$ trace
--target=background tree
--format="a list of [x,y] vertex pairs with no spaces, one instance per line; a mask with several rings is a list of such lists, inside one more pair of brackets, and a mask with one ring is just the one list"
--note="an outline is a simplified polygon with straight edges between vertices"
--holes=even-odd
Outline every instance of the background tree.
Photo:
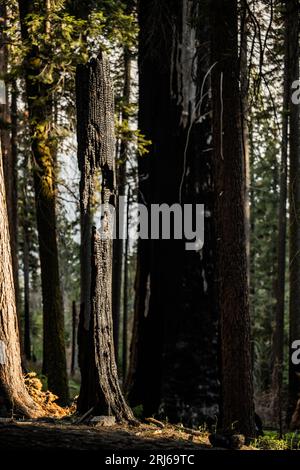
[[[289,183],[289,204],[290,212],[289,219],[290,241],[290,259],[289,263],[290,271],[290,299],[289,340],[290,348],[289,371],[289,396],[288,419],[294,410],[299,397],[300,385],[299,374],[300,368],[294,365],[291,360],[293,341],[300,338],[300,320],[299,315],[300,291],[300,223],[299,219],[300,201],[300,171],[299,162],[300,148],[299,105],[291,103],[290,106],[290,113],[289,160],[290,164]],[[288,3],[287,8],[289,39],[289,72],[290,84],[299,79],[299,37],[299,2],[295,0]]]
[[188,1],[178,2],[167,1],[163,3],[144,1],[139,3],[139,129],[152,143],[147,156],[138,158],[139,172],[139,201],[145,205],[165,203],[205,203],[207,209],[205,223],[205,243],[202,252],[185,251],[185,240],[138,240],[135,316],[128,384],[130,404],[143,405],[145,415],[157,414],[175,422],[179,420],[188,425],[199,425],[202,421],[213,420],[217,410],[218,394],[217,371],[217,313],[214,298],[214,255],[212,234],[211,149],[210,141],[211,125],[208,95],[209,83],[209,42],[208,4]]
[[[60,280],[57,238],[56,200],[56,177],[55,142],[51,136],[53,104],[52,98],[53,82],[47,60],[52,47],[50,30],[51,32],[49,3],[45,1],[34,3],[23,0],[19,3],[22,38],[26,48],[26,54],[24,62],[24,72],[26,84],[26,91],[30,122],[30,129],[35,166],[34,167],[34,178],[37,225],[39,240],[43,301],[43,372],[47,375],[49,388],[59,396],[60,403],[66,404],[68,400],[68,390],[64,335],[64,321],[63,304]],[[30,22],[34,14],[39,15],[42,14],[44,40],[38,45],[32,41],[30,33]],[[47,69],[49,74],[44,76]]]
[[[213,127],[213,143],[214,183],[215,201],[214,212],[217,246],[217,292],[220,317],[221,375],[221,426],[226,429],[234,427],[247,436],[255,436],[250,334],[250,323],[248,289],[245,222],[244,180],[245,176],[244,170],[242,144],[242,126],[240,112],[240,101],[239,80],[240,74],[238,56],[238,13],[236,0],[215,1],[212,8],[212,64],[216,64],[212,73]],[[235,366],[238,359],[239,367]]]

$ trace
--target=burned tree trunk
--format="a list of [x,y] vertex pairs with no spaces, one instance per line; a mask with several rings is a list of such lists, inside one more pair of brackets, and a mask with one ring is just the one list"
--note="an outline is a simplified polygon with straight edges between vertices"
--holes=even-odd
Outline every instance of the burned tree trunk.
[[81,360],[80,365],[82,376],[82,382],[78,405],[78,410],[82,413],[94,407],[94,414],[108,415],[113,414],[118,421],[133,420],[133,415],[126,403],[119,387],[115,357],[113,337],[112,314],[112,222],[109,212],[109,205],[115,206],[115,193],[116,189],[115,172],[114,102],[112,84],[110,79],[108,59],[101,53],[96,59],[92,59],[87,65],[79,66],[77,73],[78,138],[78,153],[79,165],[82,175],[81,197],[86,198],[82,202],[81,207],[95,195],[93,182],[97,172],[101,172],[101,196],[102,214],[101,233],[93,227],[92,233],[91,254],[88,258],[91,264],[91,284],[90,297],[88,301],[90,308],[89,319],[85,310],[85,317],[81,319],[79,338],[85,338],[84,350],[81,349]]
[[25,387],[22,374],[20,348],[17,315],[16,311],[15,294],[12,265],[8,219],[1,152],[0,150],[0,261],[1,259],[0,268],[0,415],[13,412],[19,415],[29,417],[36,417],[42,414],[39,408],[30,397]]

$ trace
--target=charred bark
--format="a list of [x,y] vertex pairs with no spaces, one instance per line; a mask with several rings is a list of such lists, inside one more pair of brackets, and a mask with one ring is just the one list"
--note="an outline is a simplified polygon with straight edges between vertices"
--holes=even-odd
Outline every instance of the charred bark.
[[93,180],[97,171],[101,171],[101,203],[102,207],[101,232],[93,228],[90,259],[91,269],[90,314],[89,318],[81,319],[80,328],[84,328],[84,335],[86,339],[86,350],[82,356],[81,368],[82,380],[80,395],[78,401],[78,410],[82,413],[92,408],[96,414],[113,415],[120,421],[134,421],[132,413],[125,401],[119,386],[114,349],[112,318],[112,233],[113,227],[108,205],[115,206],[116,179],[115,174],[114,102],[112,85],[110,77],[108,60],[101,52],[96,59],[92,59],[87,65],[79,66],[77,72],[78,137],[78,156],[80,171],[86,176],[84,181],[86,192],[82,194],[88,201],[94,194]]

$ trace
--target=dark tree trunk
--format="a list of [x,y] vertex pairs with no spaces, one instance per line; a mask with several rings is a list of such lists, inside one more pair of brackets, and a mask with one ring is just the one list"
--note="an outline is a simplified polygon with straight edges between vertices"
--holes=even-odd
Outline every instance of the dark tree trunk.
[[[56,182],[55,149],[51,140],[50,124],[52,120],[52,90],[50,85],[37,79],[45,64],[38,47],[31,44],[27,22],[27,15],[43,12],[47,12],[47,2],[43,1],[38,5],[27,0],[20,1],[19,5],[22,37],[23,41],[28,47],[24,63],[24,69],[30,124],[33,158],[34,156],[34,181],[37,224],[41,270],[43,306],[43,373],[47,376],[49,389],[58,395],[60,404],[66,404],[68,400],[68,387],[65,348],[63,303],[60,282],[56,222]],[[46,21],[45,34],[49,34],[49,25]]]
[[29,263],[29,235],[27,223],[28,222],[24,221],[23,236],[23,262],[24,284],[24,350],[25,356],[27,360],[31,360],[31,332],[30,309],[30,293],[29,272],[30,268]]
[[20,416],[35,417],[43,414],[36,403],[33,402],[26,389],[22,374],[19,335],[15,299],[12,265],[9,231],[7,209],[2,160],[2,154],[0,149],[0,254],[1,263],[0,266],[0,415],[6,414],[10,417],[12,412]]
[[160,414],[175,422],[182,421],[187,425],[196,425],[213,418],[217,410],[218,393],[217,374],[217,318],[214,297],[214,258],[211,213],[211,156],[209,139],[211,126],[208,103],[208,53],[209,49],[207,19],[207,7],[198,11],[197,1],[176,1],[154,2],[147,0],[139,2],[140,41],[139,46],[139,127],[146,138],[152,141],[149,156],[139,159],[139,200],[148,206],[152,203],[202,203],[206,204],[205,243],[202,252],[185,250],[185,240],[140,240],[138,250],[134,328],[131,349],[131,362],[128,377],[128,390],[131,403],[143,404],[145,415]]
[[[299,340],[300,336],[300,317],[299,313],[300,297],[300,221],[299,217],[300,211],[300,162],[299,141],[300,137],[299,116],[299,105],[291,103],[290,108],[289,142],[290,146],[289,204],[290,210],[289,226],[290,234],[290,249],[289,253],[290,259],[290,299],[289,318],[290,322],[289,333],[289,399],[287,417],[289,421],[296,406],[300,391],[300,365],[293,364],[291,360],[293,350],[292,345],[295,340]],[[286,3],[287,12],[289,52],[289,80],[290,84],[299,80],[299,2],[296,0],[292,0]]]
[[78,400],[78,409],[81,414],[94,407],[94,414],[114,415],[118,421],[134,420],[133,416],[123,397],[119,385],[115,358],[113,337],[112,314],[112,225],[109,215],[108,203],[115,206],[116,177],[115,168],[114,106],[112,85],[109,72],[109,66],[107,58],[101,53],[97,59],[93,59],[86,65],[77,67],[77,107],[78,129],[78,158],[80,170],[86,175],[87,187],[86,198],[90,198],[94,195],[93,179],[99,169],[102,177],[101,186],[101,202],[103,210],[101,228],[101,234],[93,227],[90,262],[91,266],[90,317],[85,325],[82,318],[79,327],[85,329],[86,349],[82,358],[81,366],[82,380],[80,394]]
[[238,44],[238,26],[237,1],[229,0],[216,0],[212,6],[212,62],[215,66],[212,72],[213,126],[213,150],[215,205],[214,211],[217,245],[217,291],[220,316],[221,374],[221,427],[230,430],[234,422],[235,429],[250,437],[255,435],[251,355],[249,302],[248,295],[245,218],[245,178],[242,145],[242,132],[240,107]]
[[77,312],[76,303],[74,300],[72,303],[72,342],[71,361],[71,365],[70,370],[71,376],[74,376],[75,372],[76,364],[76,340],[77,320]]
[[245,208],[245,224],[246,242],[247,264],[247,271],[248,285],[250,289],[250,234],[251,230],[250,197],[250,184],[251,180],[250,165],[249,128],[248,130],[249,111],[248,94],[249,82],[248,73],[249,75],[248,64],[248,31],[249,25],[247,4],[247,0],[242,0],[241,17],[241,44],[240,51],[241,55],[240,59],[241,69],[241,110],[242,126],[243,132],[242,137],[244,164]]
[[129,245],[129,226],[130,222],[129,218],[130,216],[129,212],[130,202],[130,189],[128,189],[127,194],[127,199],[126,222],[126,239],[125,243],[124,264],[124,283],[123,306],[123,343],[122,354],[123,352],[122,369],[123,381],[125,384],[127,375],[128,357],[128,286],[128,273],[129,265],[128,267]]
[[274,416],[277,420],[279,427],[280,438],[282,438],[283,429],[282,414],[282,405],[283,397],[282,393],[283,379],[284,339],[284,321],[285,299],[286,250],[286,243],[287,221],[286,215],[287,195],[287,171],[288,149],[288,111],[290,107],[290,90],[291,84],[289,78],[289,24],[287,15],[285,15],[284,65],[283,103],[282,122],[281,159],[280,178],[280,192],[278,222],[277,259],[277,276],[275,288],[276,307],[275,314],[275,329],[273,339],[273,362],[272,389],[274,396],[273,408]]
[[[114,241],[114,254],[113,277],[113,318],[114,338],[116,359],[118,365],[119,347],[119,331],[120,321],[122,281],[124,246],[123,238],[116,238]],[[128,107],[130,103],[131,83],[131,53],[127,46],[124,50],[124,87],[123,92],[124,108],[122,112],[122,122],[128,121],[129,117],[128,112]],[[126,179],[128,151],[128,141],[122,139],[120,147],[120,162],[117,174],[117,180],[118,198],[125,195]],[[117,234],[119,230],[118,222],[119,220],[119,204],[117,200],[116,212],[117,220]]]

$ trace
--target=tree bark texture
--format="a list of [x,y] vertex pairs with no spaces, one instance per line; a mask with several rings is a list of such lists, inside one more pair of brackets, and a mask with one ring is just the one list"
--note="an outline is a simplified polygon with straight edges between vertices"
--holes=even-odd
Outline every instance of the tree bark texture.
[[0,268],[0,414],[13,413],[21,416],[32,417],[36,417],[42,414],[38,406],[33,402],[26,389],[23,378],[21,364],[21,358],[19,336],[16,308],[11,253],[9,229],[3,171],[2,160],[2,155],[0,155],[0,257],[1,261]]
[[216,0],[212,5],[212,62],[215,66],[212,72],[213,128],[213,167],[215,200],[214,213],[217,247],[217,292],[220,317],[221,387],[221,424],[226,430],[233,427],[248,436],[255,436],[251,355],[249,301],[248,294],[245,219],[245,178],[242,145],[242,130],[240,108],[238,45],[238,24],[237,1],[229,0]]
[[[16,99],[17,93],[15,80],[12,82],[11,91],[11,107],[9,101],[9,84],[6,77],[8,62],[8,50],[7,45],[3,44],[0,50],[0,74],[5,83],[5,87],[6,103],[0,105],[0,114],[1,142],[4,174],[7,199],[7,203],[12,256],[17,312],[19,318],[19,289],[18,266],[18,222],[17,199],[17,169],[16,132],[17,124],[16,120],[17,108],[17,103]],[[5,35],[4,31],[6,19],[6,5],[0,5],[0,15],[3,19],[0,29],[0,41],[5,40]]]
[[93,59],[86,65],[79,66],[77,72],[78,140],[78,157],[80,170],[85,176],[85,185],[86,191],[82,194],[88,201],[94,194],[93,181],[97,171],[101,173],[101,204],[103,208],[100,233],[94,226],[92,230],[91,257],[90,255],[91,269],[90,315],[85,324],[81,319],[80,328],[85,328],[86,347],[81,359],[82,384],[78,401],[78,410],[83,413],[93,407],[94,413],[106,415],[114,415],[119,421],[134,420],[133,414],[125,401],[119,386],[113,339],[112,310],[112,234],[112,221],[109,215],[108,203],[115,207],[116,180],[115,169],[114,100],[108,60],[104,54],[100,53],[97,59]]

